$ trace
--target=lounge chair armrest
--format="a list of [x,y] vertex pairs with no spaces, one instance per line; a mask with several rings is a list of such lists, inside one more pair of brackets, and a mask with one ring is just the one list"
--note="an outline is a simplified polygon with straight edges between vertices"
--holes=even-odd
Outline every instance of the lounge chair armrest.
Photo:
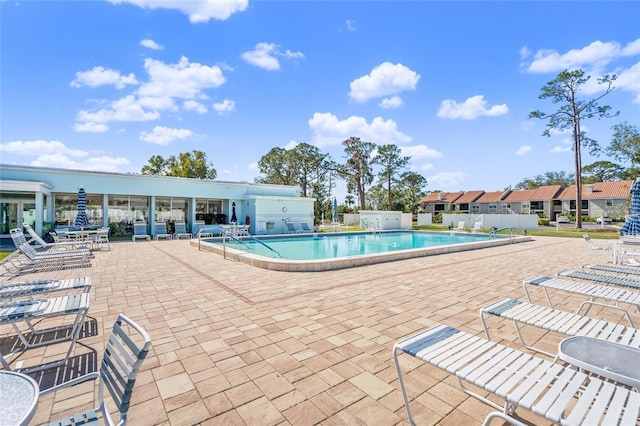
[[98,379],[100,376],[100,372],[93,372],[73,379],[56,386],[46,389],[40,392],[40,397],[45,395],[67,387],[73,386],[86,381]]

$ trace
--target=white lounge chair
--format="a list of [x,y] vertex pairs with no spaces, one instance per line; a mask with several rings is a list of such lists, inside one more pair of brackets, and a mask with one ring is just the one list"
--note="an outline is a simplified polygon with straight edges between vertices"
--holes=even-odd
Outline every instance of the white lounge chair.
[[173,236],[174,239],[178,239],[183,238],[191,239],[192,238],[192,234],[186,231],[186,223],[183,221],[178,221],[180,222],[175,222],[174,227],[175,225],[175,232]]
[[[125,425],[136,378],[151,344],[151,339],[145,330],[124,315],[120,314],[115,322],[104,352],[99,371],[87,374],[73,379],[60,385],[42,391],[39,395],[44,395],[91,380],[98,380],[98,393],[94,393],[93,388],[90,394],[97,394],[96,406],[93,408],[66,418],[58,422],[49,423],[52,425],[67,426],[75,425],[102,424],[99,420],[100,416],[106,425],[115,425],[108,404],[114,402],[119,414],[119,425]],[[110,399],[105,399],[105,392],[109,393]]]
[[[11,370],[11,361],[7,358],[25,350],[67,341],[70,343],[64,359],[28,368],[27,371],[37,371],[63,365],[70,357],[89,309],[90,293],[86,292],[62,297],[38,299],[23,299],[0,303],[0,325],[10,325],[15,332],[19,340],[22,344],[10,352],[0,355],[0,363],[7,370]],[[48,318],[57,318],[56,327],[46,328]],[[73,322],[60,324],[59,319],[68,315],[73,317]]]
[[166,222],[155,222],[155,231],[154,238],[155,240],[164,239],[172,239],[172,235],[168,233]]
[[73,241],[69,241],[53,243],[48,243],[38,235],[28,223],[23,223],[24,228],[30,236],[35,243],[35,247],[37,251],[44,252],[46,251],[51,252],[61,250],[89,249],[88,244],[83,244]]
[[636,268],[631,268],[620,266],[615,265],[595,264],[584,264],[580,266],[582,270],[586,270],[608,272],[627,276],[629,275],[640,276],[640,269]]
[[150,236],[147,232],[147,226],[146,222],[135,222],[133,226],[133,232],[132,239],[134,242],[138,239],[144,239],[148,241],[149,241],[151,237]]
[[480,317],[487,339],[491,340],[486,320],[486,315],[491,315],[512,320],[521,343],[527,348],[555,358],[556,354],[537,348],[526,342],[521,332],[520,324],[534,326],[548,331],[552,331],[567,336],[585,336],[604,340],[640,349],[640,330],[622,325],[567,312],[508,298],[503,298],[480,309]]
[[[640,311],[640,292],[635,292],[630,290],[598,285],[589,283],[583,283],[544,276],[539,276],[523,280],[523,286],[528,302],[531,303],[531,298],[529,292],[529,287],[533,286],[542,288],[549,306],[553,308],[552,302],[547,289],[561,290],[569,293],[588,297],[588,299],[582,302],[575,313],[580,313],[583,307],[588,307],[584,312],[585,316],[592,305],[595,305],[617,310],[623,312],[633,327],[633,321],[628,311],[619,304],[623,303],[633,305]],[[598,302],[598,298],[611,303]]]
[[90,291],[92,284],[91,277],[79,277],[81,278],[56,280],[54,279],[20,282],[5,284],[0,284],[0,299],[11,300],[15,298],[20,298],[40,296],[54,292],[58,292],[80,290],[85,293]]
[[466,231],[465,226],[465,221],[459,221],[457,227],[453,230],[458,231]]
[[478,233],[482,232],[482,222],[478,221],[476,221],[473,226],[472,231],[474,233]]
[[[516,425],[525,425],[514,416],[518,408],[526,409],[548,421],[563,425],[594,424],[636,425],[640,412],[640,393],[619,385],[596,378],[571,367],[552,362],[444,325],[437,325],[399,341],[393,346],[393,355],[403,399],[410,424],[415,425],[410,409],[409,402],[399,362],[399,353],[405,353],[441,369],[454,376],[465,393],[487,404],[497,410],[486,416],[484,424],[489,424],[492,419],[500,418]],[[471,386],[479,387],[482,394],[499,399],[500,404],[472,390]]]
[[640,289],[640,281],[625,277],[607,275],[584,271],[568,270],[564,270],[556,273],[557,278],[566,278],[590,281],[601,283],[607,285],[615,285],[637,289]]

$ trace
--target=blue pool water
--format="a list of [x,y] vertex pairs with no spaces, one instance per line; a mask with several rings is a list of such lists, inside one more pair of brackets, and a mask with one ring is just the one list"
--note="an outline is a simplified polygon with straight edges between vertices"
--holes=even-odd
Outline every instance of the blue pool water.
[[332,234],[315,234],[274,237],[257,237],[258,241],[254,238],[242,238],[241,241],[226,239],[226,247],[272,258],[276,257],[295,260],[316,260],[386,253],[390,252],[487,241],[492,238],[486,234],[468,234],[437,232],[421,232],[402,231],[398,232]]

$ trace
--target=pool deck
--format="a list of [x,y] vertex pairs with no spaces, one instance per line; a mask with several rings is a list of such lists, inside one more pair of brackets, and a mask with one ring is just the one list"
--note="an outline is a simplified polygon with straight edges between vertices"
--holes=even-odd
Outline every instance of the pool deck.
[[[81,339],[67,368],[83,368],[86,359],[99,359],[115,317],[122,312],[146,328],[154,342],[137,381],[129,414],[130,425],[393,425],[408,424],[391,355],[394,341],[440,322],[476,334],[483,334],[478,309],[502,297],[524,298],[522,279],[539,275],[552,275],[561,269],[576,268],[586,261],[587,248],[584,240],[535,236],[530,242],[324,272],[281,272],[255,268],[191,246],[189,240],[111,243],[111,251],[97,252],[91,268],[25,275],[9,282],[47,277],[66,278],[91,275],[93,283],[90,319],[98,333]],[[480,424],[491,408],[461,392],[454,377],[411,357],[400,357],[415,419],[419,425]],[[61,418],[93,399],[91,383],[40,398],[33,425]],[[521,349],[512,323],[491,318],[492,338]],[[42,358],[64,352],[64,344],[25,352],[21,358],[26,366],[42,363]],[[526,327],[524,334],[552,352],[561,338]],[[582,299],[559,292],[551,294],[559,309],[574,311]],[[621,320],[619,312],[592,309],[590,316]],[[606,263],[610,254],[595,251],[589,262]],[[50,373],[36,375],[45,388],[54,380]],[[525,421],[540,423],[540,419],[525,411],[519,411]],[[534,303],[545,304],[542,292],[534,293]],[[635,310],[630,313],[638,325],[640,315]],[[65,367],[54,373],[65,375]]]

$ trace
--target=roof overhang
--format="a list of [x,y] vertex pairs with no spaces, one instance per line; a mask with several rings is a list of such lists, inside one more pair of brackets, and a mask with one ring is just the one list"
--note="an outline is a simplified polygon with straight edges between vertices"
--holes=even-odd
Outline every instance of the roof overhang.
[[0,187],[3,192],[39,193],[43,193],[45,195],[50,195],[53,188],[49,185],[43,182],[25,181],[4,180],[0,180]]

